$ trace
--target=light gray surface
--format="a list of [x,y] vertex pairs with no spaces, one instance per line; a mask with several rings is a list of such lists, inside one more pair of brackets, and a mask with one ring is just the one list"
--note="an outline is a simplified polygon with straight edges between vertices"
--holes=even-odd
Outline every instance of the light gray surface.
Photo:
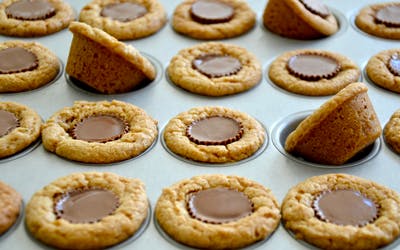
[[[37,90],[18,94],[0,94],[0,101],[16,101],[27,105],[34,109],[46,120],[56,111],[66,106],[71,106],[74,100],[85,100],[92,101],[116,99],[132,103],[142,108],[159,122],[159,131],[163,129],[168,120],[180,112],[196,106],[215,105],[225,106],[248,113],[264,124],[270,133],[275,123],[284,117],[296,112],[316,109],[330,97],[309,97],[290,94],[270,84],[265,76],[265,72],[270,62],[277,56],[286,51],[302,48],[319,48],[341,53],[352,59],[363,69],[367,61],[371,56],[384,49],[395,48],[399,42],[371,37],[356,30],[351,23],[355,14],[362,6],[376,1],[367,1],[329,0],[325,1],[335,12],[342,21],[342,29],[338,34],[326,39],[310,41],[301,41],[282,38],[267,31],[262,25],[261,16],[267,1],[249,0],[249,4],[257,13],[257,24],[253,30],[238,38],[224,40],[224,42],[240,45],[255,53],[263,66],[263,78],[259,85],[247,92],[227,97],[212,98],[191,94],[170,84],[165,78],[165,70],[170,60],[179,50],[202,42],[176,34],[172,29],[170,22],[159,32],[153,36],[128,43],[157,59],[163,67],[162,77],[160,81],[136,92],[123,95],[110,96],[90,94],[77,90],[66,83],[64,75],[55,83]],[[182,179],[205,173],[220,173],[244,176],[261,183],[271,189],[280,202],[290,187],[314,175],[342,172],[374,180],[400,192],[399,171],[399,156],[395,154],[383,143],[380,151],[374,159],[357,167],[341,169],[321,169],[296,163],[280,154],[271,142],[263,153],[256,158],[242,164],[225,167],[205,167],[184,162],[170,155],[163,147],[159,139],[155,147],[139,158],[113,165],[100,166],[80,164],[66,160],[44,150],[42,145],[23,157],[0,164],[0,180],[9,184],[22,194],[25,203],[28,202],[33,193],[57,178],[74,172],[93,171],[109,171],[125,176],[139,178],[145,182],[149,199],[153,208],[163,188],[168,186]],[[399,96],[368,83],[370,97],[383,127],[393,112],[400,107]],[[150,225],[141,237],[128,245],[123,245],[128,249],[177,249],[157,232],[152,219]],[[28,38],[23,40],[40,42],[55,52],[65,65],[72,35],[67,29],[55,34],[40,38]],[[25,230],[22,222],[12,233],[0,238],[0,249],[40,249],[44,247],[33,241]],[[280,226],[273,236],[257,249],[306,249],[306,247],[295,240]],[[171,1],[163,0],[170,21],[175,6],[181,1]],[[88,1],[69,0],[77,13]],[[0,42],[17,38],[0,36]]]

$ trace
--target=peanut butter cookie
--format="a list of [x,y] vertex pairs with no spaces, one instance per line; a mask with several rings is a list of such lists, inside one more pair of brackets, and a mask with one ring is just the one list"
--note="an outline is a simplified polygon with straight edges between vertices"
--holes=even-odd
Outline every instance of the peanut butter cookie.
[[371,81],[377,85],[394,92],[400,93],[400,49],[392,49],[388,50],[382,51],[370,58],[365,69],[368,76]]
[[0,102],[0,159],[13,155],[25,149],[39,138],[41,131],[41,126],[42,122],[40,116],[32,109],[24,105],[13,102]]
[[285,227],[289,230],[298,238],[323,249],[376,249],[389,244],[399,236],[400,232],[400,197],[395,191],[372,181],[345,174],[328,174],[310,178],[290,189],[282,203],[282,219]]
[[0,236],[8,230],[16,221],[21,212],[20,210],[22,201],[21,195],[10,186],[0,181]]
[[162,5],[156,0],[130,0],[122,2],[118,0],[93,0],[82,9],[79,16],[79,20],[92,26],[103,30],[119,40],[123,40],[136,39],[152,35],[164,26],[167,21],[166,13]]
[[33,236],[44,243],[57,248],[66,249],[100,249],[120,243],[134,234],[140,227],[148,215],[148,203],[144,185],[139,179],[126,178],[112,173],[86,172],[88,173],[76,173],[57,179],[34,194],[26,207],[26,224],[28,229]]
[[400,4],[397,2],[388,2],[384,3],[379,3],[366,6],[360,10],[356,17],[355,22],[356,26],[365,32],[371,35],[384,38],[391,39],[400,39]]
[[384,128],[384,132],[383,132],[386,143],[390,145],[394,151],[400,154],[400,110],[395,111],[387,123]]
[[69,4],[61,0],[4,0],[0,5],[0,34],[11,36],[24,37],[32,37],[49,35],[65,28],[76,18],[73,10]]
[[61,69],[59,61],[56,55],[46,47],[36,42],[11,41],[0,43],[0,93],[9,92],[20,92],[35,89],[48,83],[55,79]]
[[169,77],[174,84],[191,92],[203,95],[212,96],[218,96],[229,95],[245,91],[253,87],[260,82],[261,76],[261,66],[256,57],[244,48],[234,45],[216,42],[207,42],[188,48],[182,50],[172,58],[168,70]]
[[164,189],[156,204],[155,213],[157,221],[163,230],[173,239],[183,244],[202,249],[234,249],[244,247],[266,238],[278,227],[280,219],[279,204],[270,190],[260,184],[243,177],[219,175],[197,176],[183,180],[169,187]]
[[241,0],[185,0],[179,5],[175,9],[172,20],[172,27],[179,33],[197,39],[211,40],[228,38],[240,36],[250,30],[255,25],[256,19],[256,14],[245,1]]
[[223,163],[240,161],[253,155],[260,149],[266,139],[265,130],[259,122],[245,113],[223,107],[213,106],[207,107],[197,107],[181,113],[169,121],[164,130],[163,136],[166,146],[174,153],[178,155],[198,162],[217,163]]
[[76,101],[72,107],[66,107],[52,115],[48,121],[43,125],[42,136],[43,145],[48,150],[55,153],[60,156],[72,160],[90,163],[110,163],[125,160],[136,156],[142,153],[154,143],[158,135],[157,122],[152,118],[143,110],[131,104],[115,100],[111,102],[103,101],[98,102]]
[[322,96],[335,94],[340,90],[349,84],[358,81],[361,73],[359,67],[352,61],[348,58],[340,54],[318,49],[302,49],[283,53],[272,62],[269,68],[268,75],[272,82],[282,88],[288,91],[299,94],[313,96]]

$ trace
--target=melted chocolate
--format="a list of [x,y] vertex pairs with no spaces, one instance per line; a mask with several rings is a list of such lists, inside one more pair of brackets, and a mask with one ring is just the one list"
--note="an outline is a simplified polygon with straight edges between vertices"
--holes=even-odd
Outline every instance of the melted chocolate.
[[302,3],[306,8],[308,10],[314,14],[321,16],[323,18],[324,18],[330,15],[331,13],[327,6],[324,4],[319,0],[300,0]]
[[90,142],[106,142],[118,139],[128,130],[126,123],[120,119],[112,116],[106,115],[100,115],[96,116],[91,116],[84,119],[73,128],[72,134],[73,138]]
[[226,55],[214,55],[208,54],[210,55],[204,55],[197,58],[192,62],[192,67],[208,77],[213,78],[233,75],[237,73],[242,67],[241,62],[237,59],[233,57]]
[[109,17],[115,20],[122,22],[128,22],[143,16],[148,12],[146,8],[142,5],[137,3],[123,2],[125,3],[115,3],[106,5],[102,10],[100,14],[101,16],[105,17]]
[[243,128],[241,124],[235,120],[231,118],[220,116],[210,116],[194,122],[189,126],[187,127],[186,134],[191,141],[197,144],[204,145],[226,145],[240,139],[243,133]]
[[111,192],[107,190],[101,189],[85,189],[81,190],[76,190],[69,192],[65,194],[57,200],[56,200],[54,209],[56,214],[58,218],[62,218],[72,223],[80,224],[78,223],[93,223],[99,221],[103,218],[111,214],[118,208],[119,204],[119,200],[117,196]]
[[13,3],[5,9],[5,11],[8,17],[21,20],[28,20],[32,21],[39,20],[43,20],[53,16],[56,14],[56,10],[51,3],[45,0],[21,0]]
[[382,8],[377,11],[375,15],[375,19],[377,23],[381,23],[389,27],[400,27],[400,5],[389,5],[387,6]]
[[188,202],[188,210],[192,217],[204,222],[214,224],[220,224],[238,220],[249,215],[253,212],[253,207],[252,203],[244,193],[235,190],[224,188],[210,188],[212,189],[203,190],[190,194]]
[[234,14],[234,8],[228,4],[215,0],[199,0],[195,2],[191,7],[190,12],[192,19],[199,23],[206,24],[211,24],[227,22],[233,18]]
[[14,129],[18,127],[19,127],[19,122],[15,114],[8,111],[2,110],[0,110],[0,137],[4,136],[11,132]]
[[287,65],[288,70],[291,74],[304,80],[315,81],[323,78],[328,79],[333,77],[337,75],[340,70],[340,64],[334,59],[323,55],[315,54],[300,54],[295,56],[294,56],[289,59]]
[[24,72],[36,69],[38,66],[38,60],[35,54],[23,48],[19,47],[15,47],[11,48],[7,48],[0,51],[0,74],[8,74]]
[[340,225],[344,225],[363,226],[374,221],[378,216],[378,210],[377,206],[374,202],[358,192],[353,190],[334,190],[321,193],[319,196],[314,199],[313,206],[316,216],[321,220]]

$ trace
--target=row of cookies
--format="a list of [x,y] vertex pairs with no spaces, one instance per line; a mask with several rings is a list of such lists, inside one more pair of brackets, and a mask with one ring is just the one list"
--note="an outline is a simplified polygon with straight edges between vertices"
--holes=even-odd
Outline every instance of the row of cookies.
[[[105,32],[82,23],[74,22],[69,26],[74,35],[71,45],[66,70],[70,81],[77,83],[82,83],[94,91],[106,94],[124,93],[145,86],[155,79],[157,73],[153,64],[134,47],[120,42]],[[226,43],[214,42],[207,42],[183,49],[171,59],[167,70],[169,79],[178,86],[193,93],[210,96],[218,96],[229,95],[245,91],[257,85],[261,79],[261,65],[257,58],[243,47]],[[350,59],[340,54],[324,50],[312,49],[304,49],[286,52],[274,59],[268,70],[268,77],[274,84],[291,92],[304,95],[334,95],[341,89],[351,83],[359,80],[361,72],[358,66]],[[8,41],[0,44],[0,58],[3,59],[0,68],[0,92],[16,92],[38,88],[54,80],[60,73],[60,64],[56,56],[50,50],[35,42]],[[395,92],[400,92],[399,82],[400,76],[400,49],[393,49],[383,51],[371,57],[366,66],[366,73],[373,83]]]
[[[115,100],[111,102],[105,101],[94,102],[78,101],[71,107],[66,107],[55,113],[42,125],[38,114],[26,106],[11,102],[0,102],[0,125],[1,159],[12,155],[22,150],[38,139],[41,132],[44,148],[62,157],[76,161],[90,163],[111,163],[129,159],[140,155],[154,144],[158,136],[157,121],[140,108],[128,103]],[[374,142],[381,134],[381,126],[367,92],[368,88],[362,83],[352,83],[343,89],[302,121],[286,139],[285,150],[291,154],[298,155],[312,162],[330,165],[342,165]],[[267,140],[266,130],[261,123],[246,113],[219,106],[207,106],[193,108],[176,116],[170,120],[164,129],[162,137],[167,149],[176,155],[196,162],[211,163],[220,163],[237,162],[248,158],[261,151]],[[397,151],[400,143],[397,135],[399,131],[397,111],[387,124],[384,135],[387,143]]]
[[[235,249],[248,246],[265,240],[276,230],[282,217],[284,227],[297,238],[320,248],[339,249],[376,249],[392,243],[400,234],[400,195],[388,188],[372,181],[346,174],[330,174],[311,177],[291,188],[283,200],[281,208],[272,192],[263,185],[244,177],[215,174],[197,176],[182,180],[162,190],[155,207],[155,222],[167,239],[192,247],[208,249]],[[35,193],[26,205],[25,218],[27,229],[35,238],[48,245],[64,249],[97,249],[111,246],[127,240],[134,235],[138,237],[151,216],[150,207],[143,182],[139,179],[123,177],[109,172],[86,172],[72,174],[59,178]],[[0,182],[0,235],[8,230],[21,212],[21,198],[17,192],[6,184]]]
[[[221,39],[239,36],[253,28],[256,22],[256,14],[244,0],[185,0],[175,8],[172,19],[172,26],[174,30],[184,35],[198,39]],[[92,26],[103,30],[120,40],[136,39],[152,35],[164,26],[167,21],[167,15],[162,5],[156,0],[134,0],[121,2],[116,0],[93,0],[80,11],[79,20]],[[318,0],[272,0],[267,2],[263,15],[263,23],[269,30],[282,36],[300,39],[314,39],[328,36],[337,32],[340,24],[327,6]],[[47,35],[58,31],[66,27],[75,17],[75,13],[69,5],[61,0],[6,0],[0,6],[0,33],[4,35],[30,37]],[[377,36],[394,39],[400,39],[399,22],[396,16],[400,9],[399,4],[389,2],[364,7],[358,14],[355,22],[358,27],[368,33]]]

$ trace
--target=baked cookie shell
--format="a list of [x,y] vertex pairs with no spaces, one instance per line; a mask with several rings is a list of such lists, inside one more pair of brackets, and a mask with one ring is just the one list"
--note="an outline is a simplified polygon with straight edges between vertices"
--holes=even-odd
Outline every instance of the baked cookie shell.
[[[87,173],[76,173],[58,179],[36,192],[26,206],[26,212],[25,216],[27,228],[34,237],[48,245],[64,249],[96,249],[103,248],[114,245],[126,239],[135,233],[148,215],[148,202],[143,183],[139,180],[122,177],[112,173],[103,173],[89,172]],[[105,217],[98,222],[94,223],[90,223],[75,224],[63,219],[58,219],[54,211],[54,197],[70,190],[81,188],[103,188],[112,192],[118,196],[120,203],[118,208],[110,215]]]
[[[171,60],[167,69],[168,75],[171,81],[178,86],[183,88],[191,92],[208,96],[221,96],[239,93],[247,90],[253,87],[259,83],[261,79],[261,66],[257,58],[250,52],[240,46],[217,42],[206,42],[181,50]],[[242,67],[237,73],[227,76],[210,78],[193,68],[192,63],[195,59],[205,55],[226,55],[235,58],[240,62]]]
[[32,53],[36,56],[38,61],[38,65],[35,69],[22,72],[6,74],[0,74],[0,92],[18,92],[36,89],[47,84],[57,77],[58,74],[61,69],[59,60],[55,54],[47,48],[40,44],[36,42],[27,42],[15,40],[12,40],[0,43],[0,50],[11,48],[19,47],[24,49]]
[[[156,204],[155,213],[157,221],[163,230],[171,237],[181,243],[197,248],[220,249],[228,249],[244,247],[266,238],[278,227],[280,219],[279,205],[276,199],[273,195],[270,190],[255,182],[242,177],[235,176],[213,175],[203,175],[180,181],[168,188],[164,189]],[[242,192],[253,202],[254,210],[252,214],[232,222],[221,224],[211,224],[200,221],[191,217],[186,207],[187,196],[190,192],[209,189],[216,187],[229,188]]]
[[79,17],[79,21],[86,23],[92,26],[103,30],[119,40],[123,40],[136,39],[149,36],[155,33],[163,27],[167,21],[166,13],[162,5],[156,0],[133,0],[125,1],[143,5],[147,10],[148,12],[143,16],[128,22],[122,22],[106,17],[101,16],[102,9],[107,5],[121,2],[116,0],[94,0],[85,6],[81,11]]
[[[314,49],[301,49],[286,52],[276,58],[270,65],[268,71],[268,75],[271,81],[278,86],[290,92],[303,95],[316,96],[323,96],[336,94],[336,93],[349,84],[358,81],[361,74],[359,67],[350,59],[340,54],[324,50]],[[294,56],[302,54],[316,54],[334,59],[340,64],[340,69],[336,76],[328,79],[324,78],[314,81],[309,81],[303,80],[299,77],[290,73],[287,67],[288,60]]]
[[222,39],[240,36],[250,30],[255,25],[256,19],[256,14],[245,1],[239,0],[218,0],[221,2],[229,5],[233,7],[235,12],[233,18],[226,22],[211,24],[204,24],[194,21],[191,16],[190,9],[192,5],[196,0],[186,0],[179,4],[175,9],[172,19],[172,28],[179,33],[196,39],[209,40]]
[[[221,163],[236,162],[248,158],[257,152],[261,147],[266,139],[265,136],[265,130],[259,122],[245,113],[233,110],[224,107],[212,106],[207,107],[201,107],[193,108],[185,112],[180,113],[169,121],[164,130],[163,136],[166,146],[175,154],[194,161],[206,163]],[[186,130],[193,122],[203,118],[213,116],[221,116],[234,119],[242,124],[243,128],[243,133],[240,139],[226,145],[202,145],[192,142],[186,134]]]
[[[374,182],[357,177],[345,174],[326,174],[328,175],[315,176],[310,178],[290,189],[282,203],[282,219],[285,227],[292,232],[293,232],[297,239],[306,241],[322,249],[375,249],[389,244],[398,237],[400,230],[400,214],[397,212],[400,206],[400,197],[395,191]],[[316,217],[312,207],[313,198],[321,192],[335,189],[349,189],[358,191],[379,205],[379,216],[375,221],[362,227],[350,226],[342,226],[322,221]]]
[[0,181],[0,236],[6,232],[16,221],[18,217],[21,212],[20,210],[22,202],[22,197],[18,192],[8,185]]
[[400,154],[400,110],[396,110],[392,115],[386,125],[385,125],[383,133],[386,143],[389,144],[396,153]]
[[12,4],[20,0],[4,0],[0,5],[0,33],[4,35],[20,37],[30,37],[43,36],[51,34],[61,30],[65,28],[75,19],[75,15],[73,10],[71,6],[62,0],[47,0],[54,7],[56,11],[55,15],[43,20],[33,20],[35,21],[21,20],[7,17],[5,9]]
[[[142,153],[152,145],[158,136],[157,122],[141,109],[133,105],[123,102],[114,100],[110,102],[105,101],[99,102],[76,101],[72,107],[67,107],[57,112],[49,118],[49,120],[43,125],[42,136],[43,145],[48,151],[53,152],[60,156],[71,160],[89,163],[111,163],[129,159]],[[74,125],[82,119],[93,114],[101,114],[117,116],[128,123],[129,127],[129,131],[120,138],[106,143],[90,142],[79,140],[74,140],[70,132]]]

